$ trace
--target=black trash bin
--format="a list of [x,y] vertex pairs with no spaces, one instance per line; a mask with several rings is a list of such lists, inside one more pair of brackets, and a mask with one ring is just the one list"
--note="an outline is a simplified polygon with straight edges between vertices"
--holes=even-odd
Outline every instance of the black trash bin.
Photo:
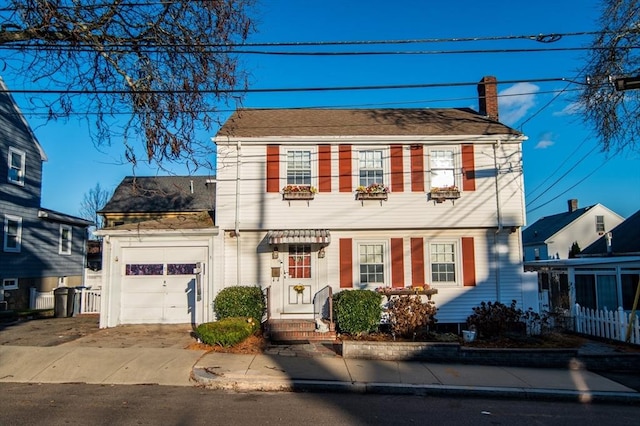
[[74,310],[76,303],[75,304],[76,294],[76,289],[73,287],[69,287],[68,289],[67,304],[67,317],[73,317],[74,315]]
[[67,317],[68,307],[68,287],[60,287],[55,289],[54,290],[54,317],[59,318]]

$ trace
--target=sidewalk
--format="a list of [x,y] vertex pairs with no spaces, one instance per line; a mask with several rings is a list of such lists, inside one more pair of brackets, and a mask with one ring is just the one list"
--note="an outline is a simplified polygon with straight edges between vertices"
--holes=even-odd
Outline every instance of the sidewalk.
[[585,402],[619,402],[640,403],[640,393],[634,390],[592,372],[576,369],[542,369],[410,362],[361,360],[336,357],[310,357],[267,354],[255,355],[240,355],[220,353],[207,353],[194,365],[193,376],[196,381],[211,388],[241,391],[316,391],[457,396],[510,397],[538,399],[560,399]]
[[[215,389],[231,389],[241,391],[312,391],[528,398],[581,401],[602,401],[640,404],[640,392],[601,375],[582,369],[547,369],[408,362],[343,359],[330,344],[277,345],[268,348],[261,355],[240,355],[185,349],[194,341],[188,325],[149,325],[125,326],[82,333],[63,321],[45,321],[12,325],[0,331],[0,382],[37,383],[152,384],[179,386],[202,386]],[[580,350],[608,357],[612,352],[607,346],[594,343]],[[620,373],[621,382],[640,389]],[[26,332],[24,326],[33,328]]]

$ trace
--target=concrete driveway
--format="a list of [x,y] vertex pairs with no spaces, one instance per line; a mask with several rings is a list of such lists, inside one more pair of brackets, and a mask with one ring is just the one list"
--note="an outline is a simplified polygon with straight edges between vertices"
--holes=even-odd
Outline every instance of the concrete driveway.
[[105,329],[98,329],[99,319],[97,315],[83,315],[69,318],[51,318],[24,320],[11,323],[0,324],[0,345],[48,347],[61,345],[79,347],[120,348],[185,348],[196,341],[192,336],[192,328],[190,324],[168,325],[126,325]]

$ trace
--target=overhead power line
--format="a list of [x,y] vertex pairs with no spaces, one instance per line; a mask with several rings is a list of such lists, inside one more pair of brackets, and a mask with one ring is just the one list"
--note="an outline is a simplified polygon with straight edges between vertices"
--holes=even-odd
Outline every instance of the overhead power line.
[[[478,82],[473,82],[434,83],[414,84],[384,85],[354,86],[312,87],[288,88],[257,88],[235,89],[223,89],[197,90],[202,93],[233,94],[248,93],[302,92],[333,91],[387,90],[452,87],[477,86]],[[81,94],[131,94],[132,90],[62,90],[40,89],[19,89],[17,90],[7,90],[3,92],[19,94],[70,94],[74,95]],[[537,83],[566,81],[578,84],[583,84],[563,77],[554,77],[552,78],[524,79],[498,81],[498,84]],[[141,90],[134,92],[139,94],[150,93],[176,93],[176,94],[193,92],[193,90]]]

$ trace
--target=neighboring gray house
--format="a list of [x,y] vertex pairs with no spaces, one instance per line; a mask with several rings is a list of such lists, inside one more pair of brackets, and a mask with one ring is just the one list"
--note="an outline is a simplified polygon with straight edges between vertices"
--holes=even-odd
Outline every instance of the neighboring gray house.
[[33,287],[40,291],[49,291],[61,285],[80,286],[82,282],[87,236],[87,228],[92,222],[41,207],[42,163],[48,159],[2,80],[0,79],[0,218],[2,225],[0,256],[0,309],[27,309],[29,302],[29,289]]
[[625,219],[600,204],[579,208],[577,199],[569,199],[568,204],[568,211],[542,218],[525,228],[522,233],[524,261],[556,259],[567,259],[573,245],[576,241],[581,250],[602,236]]

